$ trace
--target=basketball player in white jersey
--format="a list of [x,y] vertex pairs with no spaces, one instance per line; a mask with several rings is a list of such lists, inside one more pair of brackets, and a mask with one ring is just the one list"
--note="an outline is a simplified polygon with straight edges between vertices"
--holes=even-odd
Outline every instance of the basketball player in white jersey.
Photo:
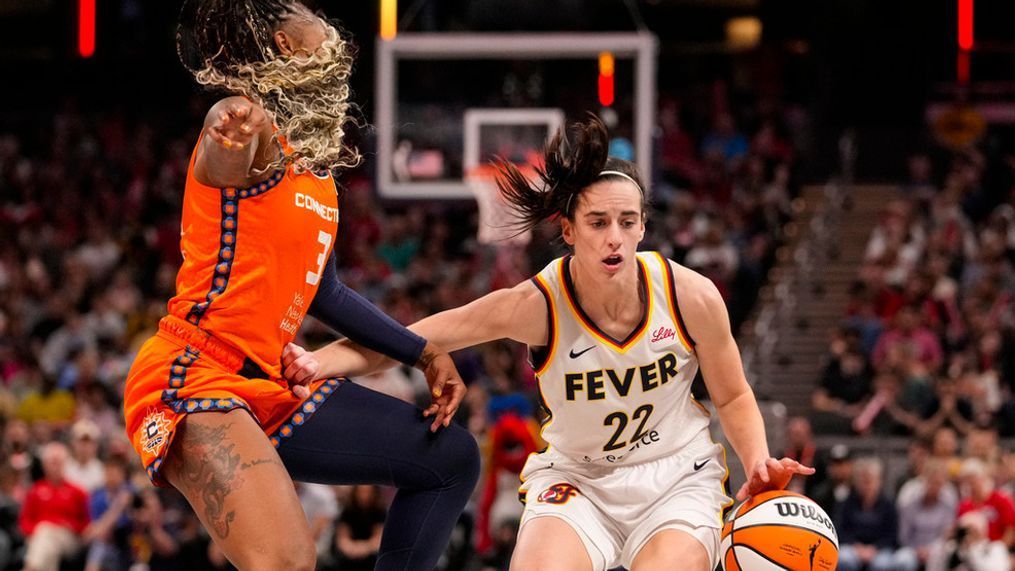
[[[550,416],[541,433],[549,448],[530,457],[523,471],[521,491],[526,505],[511,568],[519,570],[603,570],[622,565],[633,571],[655,569],[710,570],[716,567],[723,510],[734,502],[724,491],[728,475],[724,449],[709,438],[709,413],[690,396],[691,382],[700,368],[723,429],[747,471],[747,481],[736,496],[740,499],[769,489],[783,489],[794,474],[811,474],[814,470],[789,459],[770,458],[760,411],[744,373],[722,298],[710,280],[653,252],[635,252],[645,230],[646,195],[636,167],[627,161],[607,157],[608,137],[605,127],[596,119],[575,125],[573,146],[560,131],[548,145],[539,186],[533,186],[517,169],[503,163],[500,188],[516,208],[522,227],[559,216],[563,238],[574,253],[553,262],[529,281],[487,295],[467,305],[426,318],[409,328],[450,351],[506,337],[529,345],[542,399]],[[320,377],[361,375],[395,363],[344,340],[310,353],[291,345],[283,356],[287,378],[296,385]],[[458,404],[437,397],[428,414],[444,411]]]

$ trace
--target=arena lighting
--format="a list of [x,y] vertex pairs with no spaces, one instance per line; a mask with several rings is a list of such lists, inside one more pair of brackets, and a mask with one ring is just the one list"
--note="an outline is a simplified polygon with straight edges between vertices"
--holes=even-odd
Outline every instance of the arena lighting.
[[78,0],[78,52],[81,58],[89,58],[93,56],[95,51],[96,29],[96,0]]
[[958,0],[958,45],[960,50],[967,51],[972,50],[974,42],[974,0]]
[[381,0],[380,5],[380,35],[383,40],[391,40],[395,38],[397,34],[397,0]]
[[614,78],[615,60],[614,55],[610,52],[600,52],[599,57],[598,97],[601,105],[605,107],[609,107],[613,105],[615,97],[615,85]]
[[732,50],[737,51],[748,51],[756,48],[761,42],[763,30],[763,25],[760,19],[752,16],[733,18],[727,21],[725,29],[727,46]]
[[960,85],[964,86],[969,84],[970,78],[970,52],[961,49],[957,55],[957,80]]

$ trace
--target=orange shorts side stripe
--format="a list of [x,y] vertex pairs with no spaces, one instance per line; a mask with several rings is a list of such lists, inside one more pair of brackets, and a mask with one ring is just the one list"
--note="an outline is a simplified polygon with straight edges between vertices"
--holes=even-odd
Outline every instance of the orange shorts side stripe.
[[179,423],[187,414],[203,412],[225,412],[237,409],[247,410],[276,447],[305,422],[334,391],[340,381],[336,379],[318,380],[311,387],[311,396],[303,402],[291,392],[283,379],[248,378],[237,373],[244,359],[213,338],[200,340],[201,331],[172,330],[172,325],[187,322],[178,318],[168,319],[169,323],[143,345],[128,374],[124,402],[127,433],[151,480],[158,486],[168,485],[160,475],[160,469],[169,451]]

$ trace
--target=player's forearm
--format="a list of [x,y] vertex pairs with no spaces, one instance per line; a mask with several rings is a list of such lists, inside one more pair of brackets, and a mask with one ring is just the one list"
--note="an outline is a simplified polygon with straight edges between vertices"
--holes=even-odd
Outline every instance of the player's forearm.
[[380,353],[370,350],[347,339],[343,339],[320,348],[313,352],[321,366],[319,378],[327,378],[345,376],[351,377],[364,376],[396,366],[398,362]]
[[717,409],[718,416],[724,432],[748,474],[752,466],[770,457],[763,420],[753,392],[749,388]]
[[420,358],[427,343],[424,339],[410,331],[339,280],[335,266],[334,251],[324,267],[317,293],[309,309],[310,314],[331,328],[341,333],[362,347],[385,355],[408,365],[416,365]]

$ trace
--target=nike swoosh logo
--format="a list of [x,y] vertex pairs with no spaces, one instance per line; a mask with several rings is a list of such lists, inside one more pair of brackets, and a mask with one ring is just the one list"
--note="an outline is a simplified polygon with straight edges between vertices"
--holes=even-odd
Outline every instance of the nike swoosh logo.
[[569,354],[572,359],[576,358],[589,351],[595,348],[595,345],[576,353],[572,348],[569,353]]
[[694,471],[698,471],[707,464],[710,460],[711,459],[706,459],[706,460],[700,463],[695,462],[693,466],[694,470]]

